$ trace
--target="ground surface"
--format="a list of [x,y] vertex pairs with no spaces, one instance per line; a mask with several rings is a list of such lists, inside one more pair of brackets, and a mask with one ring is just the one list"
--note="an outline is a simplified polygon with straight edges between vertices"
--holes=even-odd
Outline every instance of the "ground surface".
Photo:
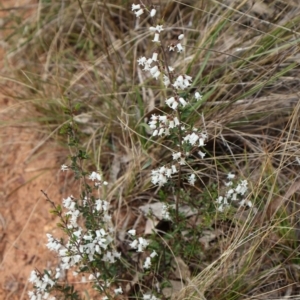
[[[27,280],[31,270],[37,267],[41,269],[55,264],[53,257],[45,247],[47,232],[56,232],[55,221],[49,213],[50,208],[40,190],[45,190],[54,201],[59,202],[65,192],[61,189],[63,178],[58,172],[59,164],[58,160],[59,150],[49,141],[38,147],[43,139],[36,123],[26,124],[19,121],[28,116],[29,110],[22,104],[14,99],[0,92],[0,197],[0,299],[28,299],[27,292],[31,287]],[[28,0],[19,1],[13,0],[1,2],[5,8],[28,5]],[[2,76],[5,72],[3,66],[6,49],[0,47],[0,68]],[[0,85],[6,89],[11,84],[0,76]],[[9,12],[10,11],[0,11],[0,19]],[[0,41],[4,39],[5,32],[1,31]],[[17,96],[19,92],[13,87]]]

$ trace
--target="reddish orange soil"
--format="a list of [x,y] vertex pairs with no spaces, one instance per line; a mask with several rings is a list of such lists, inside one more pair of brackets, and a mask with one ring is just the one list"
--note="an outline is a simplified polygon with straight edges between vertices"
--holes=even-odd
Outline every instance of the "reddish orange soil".
[[[59,170],[60,164],[57,158],[61,154],[55,144],[48,141],[33,152],[43,139],[42,135],[38,133],[38,124],[20,123],[19,120],[27,116],[28,111],[24,106],[12,98],[1,94],[1,90],[6,90],[10,83],[4,80],[2,76],[7,75],[3,69],[3,60],[5,52],[0,43],[0,87],[6,87],[0,90],[0,224],[0,299],[28,299],[27,291],[33,289],[28,282],[28,277],[32,269],[37,268],[42,270],[55,265],[56,260],[53,254],[48,251],[45,246],[47,232],[55,234],[56,228],[56,220],[49,215],[50,206],[40,191],[42,189],[48,192],[49,196],[57,203],[66,195],[63,188],[64,184],[63,178]],[[0,22],[5,14],[9,14],[8,10],[1,10],[1,8],[15,7],[28,4],[30,0],[3,0],[0,7]],[[3,31],[0,31],[0,41],[4,38]],[[18,88],[14,88],[14,94],[18,95]]]

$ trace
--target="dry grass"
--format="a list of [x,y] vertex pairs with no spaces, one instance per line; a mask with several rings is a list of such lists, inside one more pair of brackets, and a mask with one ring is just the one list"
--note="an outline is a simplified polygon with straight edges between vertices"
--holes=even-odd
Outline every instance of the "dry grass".
[[[172,65],[194,77],[192,90],[200,89],[205,97],[184,115],[184,121],[207,129],[210,139],[206,148],[207,154],[205,161],[196,160],[191,166],[201,174],[201,185],[191,191],[191,196],[198,203],[214,202],[213,183],[220,191],[227,172],[232,171],[251,182],[251,197],[259,211],[256,216],[246,211],[226,216],[210,215],[209,228],[219,228],[224,232],[209,249],[202,249],[201,260],[195,262],[193,257],[185,262],[195,273],[193,278],[183,278],[187,286],[177,295],[177,299],[290,299],[298,299],[300,293],[299,248],[299,164],[297,160],[300,155],[299,140],[299,46],[300,36],[299,7],[296,1],[229,1],[155,1],[162,9],[161,15],[167,27],[171,24],[172,28],[167,31],[167,39],[171,42],[182,29],[188,38],[184,57],[171,55],[167,58]],[[136,21],[130,13],[130,1],[77,1],[41,1],[33,14],[23,19],[22,13],[27,14],[26,8],[12,12],[6,21],[13,29],[5,42],[10,50],[7,60],[7,81],[22,86],[23,93],[18,100],[26,106],[31,105],[35,119],[47,133],[48,137],[63,142],[58,133],[61,125],[68,120],[62,111],[68,102],[80,103],[81,107],[76,119],[81,129],[83,145],[92,156],[92,164],[103,171],[113,184],[109,193],[110,200],[122,199],[117,206],[120,211],[133,210],[150,199],[160,199],[157,189],[152,188],[149,181],[149,171],[170,158],[164,142],[150,143],[143,119],[156,107],[164,110],[165,89],[154,88],[156,83],[141,72],[136,63],[138,56],[152,54],[153,46],[148,41],[147,21],[142,21],[136,31]]]

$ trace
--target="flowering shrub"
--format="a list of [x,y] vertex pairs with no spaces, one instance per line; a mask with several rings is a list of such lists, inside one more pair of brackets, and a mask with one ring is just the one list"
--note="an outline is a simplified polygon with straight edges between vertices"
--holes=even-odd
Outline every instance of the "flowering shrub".
[[[225,186],[228,187],[227,192],[226,190],[225,196],[219,196],[216,201],[218,206],[218,211],[223,212],[226,208],[230,207],[231,203],[239,200],[239,198],[244,197],[248,189],[248,184],[247,180],[242,180],[238,183],[236,187],[234,187],[234,184],[232,180],[234,179],[235,175],[230,173],[229,173],[227,177],[229,181],[225,183]],[[253,205],[251,201],[246,199],[247,198],[242,198],[238,203],[239,206],[245,206],[252,207]]]
[[[105,200],[105,191],[108,184],[104,179],[100,171],[86,172],[83,167],[83,161],[88,159],[88,154],[80,148],[80,143],[76,134],[74,118],[74,107],[69,107],[65,110],[70,114],[70,123],[63,127],[62,133],[67,133],[69,140],[69,146],[74,147],[76,154],[72,156],[70,166],[62,165],[60,171],[65,172],[73,171],[76,178],[81,180],[83,184],[83,191],[78,198],[70,196],[63,200],[61,205],[56,205],[45,192],[44,195],[53,208],[52,213],[60,218],[59,226],[67,237],[66,241],[47,234],[48,241],[47,246],[49,250],[55,252],[60,262],[59,266],[54,271],[46,270],[42,273],[36,270],[32,271],[29,280],[33,285],[35,289],[29,292],[30,299],[58,299],[61,294],[71,299],[78,299],[78,294],[73,287],[63,283],[65,270],[72,270],[75,277],[81,275],[81,281],[86,283],[88,274],[88,281],[93,283],[93,287],[100,293],[103,299],[113,299],[126,292],[126,287],[121,284],[120,275],[123,269],[133,264],[132,258],[127,255],[124,261],[116,239],[116,234],[111,215],[110,204]],[[152,114],[148,125],[151,130],[151,139],[159,137],[172,142],[170,161],[163,165],[151,171],[151,183],[155,186],[161,188],[168,186],[177,187],[173,190],[176,201],[175,212],[167,202],[162,205],[162,218],[169,222],[175,219],[179,222],[173,224],[174,232],[170,239],[176,240],[181,234],[185,228],[186,224],[180,221],[180,201],[184,198],[189,198],[188,193],[181,189],[182,182],[190,186],[197,186],[198,173],[192,169],[191,164],[196,156],[202,160],[206,154],[204,148],[209,137],[205,129],[200,129],[184,122],[183,114],[186,110],[191,108],[192,104],[202,99],[200,92],[194,89],[193,95],[189,97],[189,91],[193,82],[193,77],[183,72],[177,72],[166,60],[166,52],[184,53],[185,49],[183,42],[185,38],[184,33],[179,33],[176,43],[165,44],[163,35],[168,30],[162,22],[158,21],[148,29],[153,36],[152,41],[155,49],[149,57],[141,56],[137,61],[139,67],[157,82],[162,82],[166,92],[165,105],[170,108],[171,113]],[[152,274],[159,274],[156,257],[160,255],[159,251],[164,247],[153,236],[149,241],[142,236],[136,237],[136,229],[130,229],[127,233],[127,243],[129,255],[146,253],[138,258],[138,263],[143,262],[137,268],[145,276]],[[216,203],[216,209],[222,212],[229,206],[230,202],[240,200],[239,205],[253,206],[251,202],[244,197],[247,191],[247,181],[241,181],[237,186],[233,187],[233,174],[228,174],[228,189],[225,196],[218,196]],[[155,22],[157,13],[155,7],[148,7],[142,4],[132,4],[132,11],[138,19],[147,14]],[[148,291],[141,289],[138,294],[144,299],[157,300],[161,289],[155,290],[151,285]]]

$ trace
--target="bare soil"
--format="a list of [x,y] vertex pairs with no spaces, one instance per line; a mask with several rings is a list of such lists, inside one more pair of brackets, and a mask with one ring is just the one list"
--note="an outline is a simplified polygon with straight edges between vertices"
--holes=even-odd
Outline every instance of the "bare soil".
[[[56,228],[56,221],[49,213],[50,207],[40,190],[44,189],[55,202],[59,202],[65,195],[65,189],[60,188],[64,182],[64,175],[59,172],[59,159],[62,155],[62,150],[57,147],[54,142],[49,141],[42,143],[44,137],[39,131],[38,124],[19,122],[33,112],[27,109],[25,105],[14,99],[5,95],[1,92],[9,87],[13,88],[16,96],[20,90],[6,81],[0,76],[0,85],[5,88],[0,90],[0,226],[0,299],[28,299],[27,291],[33,289],[28,282],[29,273],[35,268],[42,269],[55,266],[56,260],[53,254],[45,247],[47,232],[55,234]],[[6,0],[1,2],[2,8],[8,8],[28,5],[29,1]],[[4,76],[4,61],[5,51],[0,44],[0,74]],[[0,13],[0,20],[11,11],[3,9]],[[4,40],[5,32],[0,31],[0,40]]]

